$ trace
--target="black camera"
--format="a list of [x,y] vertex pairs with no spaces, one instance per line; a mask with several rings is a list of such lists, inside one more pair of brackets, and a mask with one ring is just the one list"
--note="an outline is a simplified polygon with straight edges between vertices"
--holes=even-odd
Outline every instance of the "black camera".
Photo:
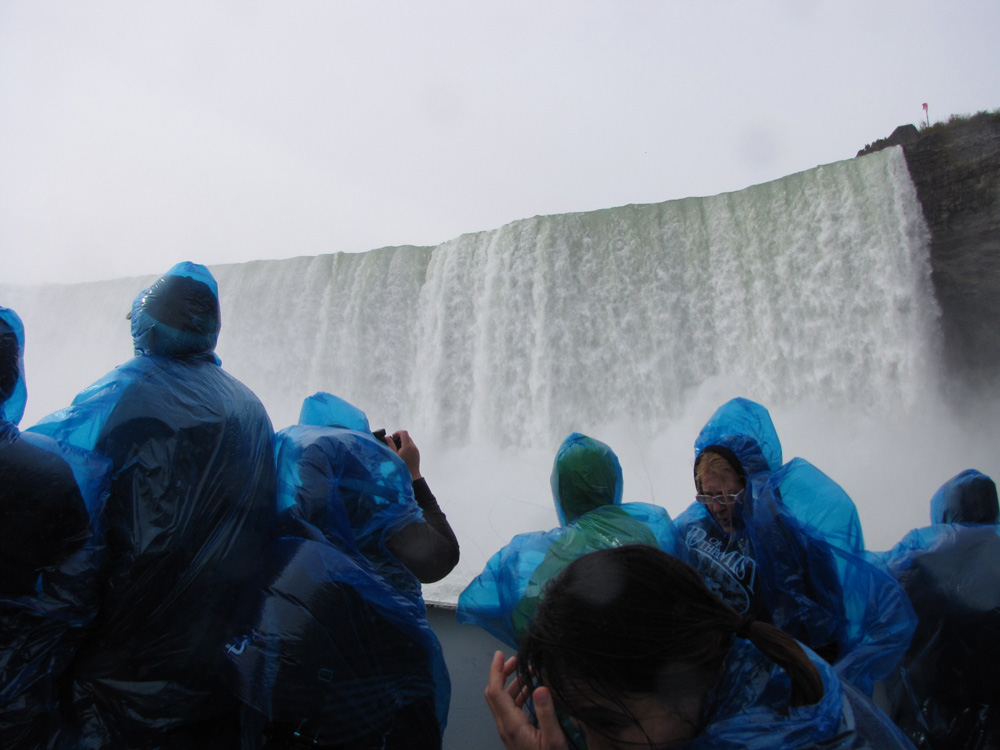
[[388,444],[391,439],[397,450],[401,448],[401,438],[397,435],[392,435],[390,436],[386,434],[386,429],[380,429],[372,433],[375,438]]

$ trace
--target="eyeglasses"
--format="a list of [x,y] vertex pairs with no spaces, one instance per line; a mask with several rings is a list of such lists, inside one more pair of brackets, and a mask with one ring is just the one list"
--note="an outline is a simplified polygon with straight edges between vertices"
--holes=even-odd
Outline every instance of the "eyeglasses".
[[710,505],[717,502],[725,505],[729,505],[743,501],[745,490],[741,490],[734,494],[725,493],[717,495],[700,494],[696,494],[695,498],[697,502],[706,505]]

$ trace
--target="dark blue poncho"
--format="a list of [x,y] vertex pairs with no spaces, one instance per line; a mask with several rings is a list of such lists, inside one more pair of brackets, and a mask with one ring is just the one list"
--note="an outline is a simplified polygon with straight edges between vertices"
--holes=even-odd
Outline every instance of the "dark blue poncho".
[[66,747],[75,739],[59,713],[61,693],[68,666],[98,610],[98,575],[105,564],[101,513],[107,497],[110,461],[97,455],[47,437],[17,430],[26,402],[23,362],[24,331],[16,312],[0,306],[0,745],[5,748]]
[[385,542],[398,530],[424,517],[414,498],[410,473],[403,460],[370,433],[366,416],[355,407],[330,394],[320,393],[305,399],[299,423],[277,433],[277,503],[282,537],[273,542],[234,623],[234,634],[227,647],[227,681],[239,697],[270,720],[324,745],[367,744],[411,747],[422,750],[438,747],[447,722],[451,684],[439,641],[428,624],[419,581],[388,549]]
[[899,580],[912,601],[919,623],[904,660],[887,683],[891,716],[919,748],[975,748],[1000,746],[1000,531],[996,485],[991,478],[971,468],[950,479],[934,495],[931,502],[932,525],[909,532],[894,548],[882,555],[893,575]]
[[193,747],[223,746],[237,735],[239,705],[219,680],[218,668],[227,626],[243,585],[265,547],[274,519],[273,429],[263,405],[249,389],[222,369],[214,350],[220,327],[217,283],[205,266],[181,262],[137,296],[129,313],[136,356],[81,392],[70,406],[45,418],[31,430],[110,457],[113,469],[111,490],[104,516],[107,528],[108,568],[104,578],[104,594],[94,633],[80,652],[75,667],[73,713],[82,724],[84,747],[140,747],[159,742],[189,743]]

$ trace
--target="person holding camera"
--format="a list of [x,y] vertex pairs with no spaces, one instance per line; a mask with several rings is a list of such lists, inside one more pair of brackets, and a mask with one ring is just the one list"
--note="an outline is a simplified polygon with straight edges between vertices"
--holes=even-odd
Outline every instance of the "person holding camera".
[[276,434],[277,502],[278,525],[259,580],[251,589],[249,613],[237,616],[226,658],[231,665],[229,687],[253,710],[244,715],[245,731],[264,741],[263,747],[385,748],[389,750],[440,750],[450,699],[450,682],[440,643],[428,623],[420,585],[442,579],[457,565],[459,553],[458,541],[420,471],[420,452],[407,431],[372,433],[365,413],[337,396],[321,392],[305,399],[298,422]]
[[359,551],[401,589],[419,594],[419,584],[439,581],[451,572],[459,561],[459,543],[422,474],[419,449],[405,429],[386,435],[385,429],[372,433],[365,412],[331,393],[320,392],[305,398],[298,424],[278,432],[279,468],[285,456],[297,466],[298,484],[291,513],[323,530],[332,503],[338,503],[345,510]]

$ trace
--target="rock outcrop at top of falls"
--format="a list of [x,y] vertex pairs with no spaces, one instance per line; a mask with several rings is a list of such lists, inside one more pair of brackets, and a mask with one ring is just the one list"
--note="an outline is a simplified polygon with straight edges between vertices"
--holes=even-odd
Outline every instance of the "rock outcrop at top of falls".
[[931,252],[934,289],[941,309],[945,351],[943,359],[954,374],[961,375],[960,382],[978,387],[1000,384],[1000,109],[991,113],[983,112],[971,117],[958,117],[918,130],[911,125],[898,127],[890,137],[866,146],[858,156],[893,145],[901,145],[932,237]]

